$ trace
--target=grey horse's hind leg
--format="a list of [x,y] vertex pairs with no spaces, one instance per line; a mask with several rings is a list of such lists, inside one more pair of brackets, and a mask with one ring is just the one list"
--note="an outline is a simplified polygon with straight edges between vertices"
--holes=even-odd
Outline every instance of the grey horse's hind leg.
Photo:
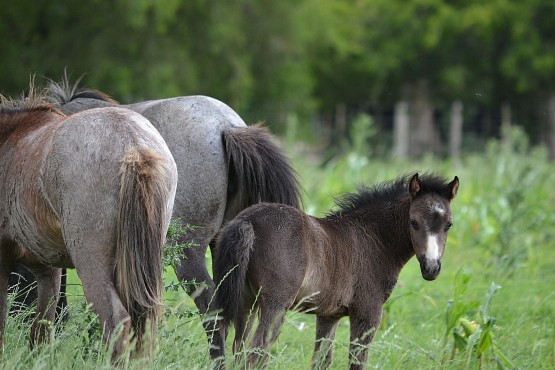
[[51,267],[31,268],[31,270],[37,279],[37,286],[38,294],[36,314],[31,329],[31,346],[44,342],[48,337],[51,330],[51,326],[54,322],[61,279],[61,269]]
[[312,362],[313,368],[322,369],[326,369],[330,368],[332,361],[332,342],[335,337],[336,329],[339,322],[339,318],[331,317],[317,316],[316,329],[316,336],[315,347]]
[[184,257],[176,267],[176,274],[179,280],[183,285],[187,293],[194,299],[195,303],[201,314],[205,314],[207,312],[214,293],[215,287],[214,283],[209,274],[206,265],[205,255],[207,247],[207,244],[191,246],[184,250]]
[[224,349],[225,344],[224,339],[223,330],[215,319],[214,307],[215,303],[214,298],[215,286],[213,281],[208,272],[205,259],[206,249],[209,240],[205,240],[202,244],[192,246],[184,250],[184,257],[176,268],[176,274],[179,280],[183,284],[187,292],[193,299],[199,311],[203,317],[203,325],[208,337],[208,341],[210,346],[210,355],[212,359],[218,358],[224,355]]

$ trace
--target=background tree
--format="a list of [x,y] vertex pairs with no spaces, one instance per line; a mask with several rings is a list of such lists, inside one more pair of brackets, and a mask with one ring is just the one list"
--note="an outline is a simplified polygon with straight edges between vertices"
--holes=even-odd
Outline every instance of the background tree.
[[371,114],[380,133],[376,137],[390,145],[395,104],[405,101],[408,105],[410,154],[416,156],[429,151],[446,155],[453,101],[462,101],[466,145],[499,136],[503,110],[513,122],[523,125],[533,141],[550,143],[555,154],[555,80],[554,3],[541,0],[500,0],[484,1],[422,0],[410,2],[398,0],[287,0],[276,2],[241,0],[232,3],[203,0],[167,0],[157,1],[105,0],[52,2],[44,0],[11,2],[0,0],[0,48],[3,52],[0,67],[0,93],[15,95],[27,87],[30,73],[58,80],[66,67],[74,79],[85,73],[85,84],[105,91],[124,102],[181,95],[202,94],[213,96],[231,105],[248,121],[265,120],[279,131],[290,116],[298,116],[303,124],[316,129],[304,131],[328,133],[332,145],[348,134],[350,124],[359,113]]

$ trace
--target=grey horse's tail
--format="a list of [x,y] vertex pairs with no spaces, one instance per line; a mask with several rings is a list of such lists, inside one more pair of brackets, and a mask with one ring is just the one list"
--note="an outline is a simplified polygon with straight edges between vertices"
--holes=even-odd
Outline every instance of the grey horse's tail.
[[246,280],[245,282],[246,273],[255,236],[252,224],[248,221],[238,218],[228,224],[221,232],[218,238],[218,242],[214,262],[214,279],[216,286],[218,286],[216,293],[216,302],[219,308],[222,309],[223,324],[226,329],[231,321],[235,321],[243,315],[243,300]]
[[[167,171],[159,155],[151,150],[130,149],[125,155],[120,169],[121,181],[119,213],[118,217],[115,274],[116,289],[123,304],[131,318],[131,323],[135,330],[139,346],[146,330],[153,334],[160,312],[162,292],[162,253],[165,237],[168,197]],[[146,328],[148,322],[151,328]]]
[[238,214],[241,210],[259,202],[282,203],[298,208],[301,204],[301,194],[297,176],[284,153],[274,142],[271,134],[268,129],[260,125],[242,127],[235,127],[224,130],[222,135],[229,168],[228,203],[225,217],[229,220]]

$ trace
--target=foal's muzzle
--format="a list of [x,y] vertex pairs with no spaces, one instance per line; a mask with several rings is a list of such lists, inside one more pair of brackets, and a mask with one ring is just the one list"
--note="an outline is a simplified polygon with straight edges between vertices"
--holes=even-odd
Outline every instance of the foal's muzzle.
[[420,265],[422,276],[425,280],[430,281],[435,280],[439,274],[441,270],[441,260],[434,260],[430,261],[424,257],[418,258]]

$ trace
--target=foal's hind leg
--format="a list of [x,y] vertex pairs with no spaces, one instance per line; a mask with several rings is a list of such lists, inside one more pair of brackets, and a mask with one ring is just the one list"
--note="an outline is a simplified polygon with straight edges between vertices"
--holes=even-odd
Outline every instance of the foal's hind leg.
[[268,306],[261,302],[259,309],[260,310],[259,323],[252,340],[251,344],[251,348],[255,351],[249,355],[249,363],[256,366],[256,365],[264,367],[267,361],[267,353],[278,336],[281,327],[284,321],[287,310],[291,305],[288,305],[287,308],[281,308]]
[[335,337],[336,329],[340,318],[320,316],[317,316],[316,329],[316,337],[314,353],[312,361],[313,368],[322,369],[327,369],[331,366],[332,360],[332,342]]
[[43,267],[41,268],[33,268],[31,269],[37,280],[37,286],[38,296],[36,313],[31,330],[31,346],[42,343],[48,336],[51,330],[51,326],[54,322],[55,317],[61,278],[61,268]]
[[235,319],[234,325],[235,329],[235,337],[233,343],[233,353],[235,354],[241,351],[245,342],[247,341],[254,325],[257,316],[258,308],[255,302],[255,298],[249,292],[245,291],[244,296],[243,308],[239,315]]

